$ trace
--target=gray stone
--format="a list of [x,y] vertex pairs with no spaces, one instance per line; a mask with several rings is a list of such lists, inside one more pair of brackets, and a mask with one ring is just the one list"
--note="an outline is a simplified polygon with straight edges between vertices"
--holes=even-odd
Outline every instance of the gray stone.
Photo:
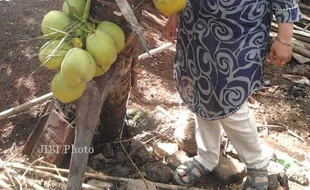
[[185,161],[189,160],[189,158],[184,151],[178,151],[168,157],[167,160],[167,165],[173,169],[174,170],[180,165],[184,163]]
[[141,140],[144,137],[139,136],[135,136],[131,142],[130,152],[131,151],[133,153],[131,157],[135,164],[139,166],[144,164],[149,161],[151,157],[151,153],[148,151],[147,146],[148,145],[144,145]]
[[163,183],[167,183],[171,180],[172,176],[172,173],[171,168],[168,167],[168,166],[161,162],[157,162],[153,163],[147,163],[140,168],[142,172],[145,172],[147,176],[147,180],[148,179],[155,182]]
[[132,180],[128,182],[128,183],[121,186],[120,189],[133,190],[142,190],[146,189],[153,190],[157,190],[156,186],[154,184],[148,183],[148,186],[146,186],[145,182],[143,180],[139,179],[134,179],[136,180]]
[[216,166],[215,171],[216,174],[219,179],[225,184],[237,183],[243,180],[243,179],[246,175],[246,166],[238,160],[228,156],[226,157],[225,157],[221,155],[220,156],[219,164]]
[[154,152],[158,158],[163,158],[167,156],[171,155],[177,151],[178,151],[178,146],[176,144],[172,143],[165,143],[159,142],[161,143],[158,143],[154,145],[153,146]]
[[195,138],[195,120],[189,120],[184,124],[176,128],[175,132],[174,133],[176,143],[180,149],[184,151],[190,155],[193,156],[197,154],[197,146]]
[[130,172],[130,168],[119,165],[118,165],[112,170],[111,175],[120,177],[124,177],[129,175],[131,171]]
[[92,179],[93,180],[90,180],[86,183],[90,185],[91,185],[100,189],[109,189],[113,188],[114,184],[111,182],[104,181]]
[[114,156],[114,154],[112,146],[109,142],[108,144],[103,145],[102,150],[101,148],[101,153],[105,156],[103,157],[109,158],[113,158]]
[[270,161],[269,164],[268,168],[268,172],[269,176],[273,175],[277,176],[277,179],[281,186],[285,188],[289,188],[288,176],[286,174],[286,168],[282,165],[276,162],[272,161]]
[[308,177],[306,173],[308,172],[306,171],[302,168],[298,167],[295,165],[291,166],[287,171],[287,173],[289,180],[297,183],[304,186],[309,186],[309,181]]
[[137,108],[127,109],[127,115],[126,120],[127,128],[126,128],[129,133],[129,134],[134,136],[138,134],[140,134],[144,131],[151,131],[155,129],[156,129],[158,123],[159,123],[151,114],[146,111],[142,109]]
[[126,160],[127,158],[127,157],[124,151],[119,149],[120,150],[116,150],[114,154],[114,159],[118,162],[122,162]]

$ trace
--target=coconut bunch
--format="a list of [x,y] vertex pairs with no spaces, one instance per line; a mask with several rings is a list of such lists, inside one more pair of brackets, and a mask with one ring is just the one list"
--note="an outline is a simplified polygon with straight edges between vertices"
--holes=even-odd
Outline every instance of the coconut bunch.
[[95,78],[105,74],[116,60],[119,54],[123,49],[125,45],[125,35],[122,29],[116,24],[111,21],[95,21],[89,17],[90,0],[64,0],[62,10],[53,10],[47,13],[42,20],[41,29],[47,42],[40,48],[39,59],[42,65],[50,70],[57,71],[52,81],[51,89],[55,98],[61,102],[66,103],[73,102],[81,97],[86,88],[86,84]]

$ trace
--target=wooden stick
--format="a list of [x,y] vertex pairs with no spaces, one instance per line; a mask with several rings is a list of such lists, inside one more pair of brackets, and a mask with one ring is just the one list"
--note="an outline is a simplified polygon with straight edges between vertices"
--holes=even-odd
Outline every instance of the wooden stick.
[[148,58],[153,55],[160,53],[165,50],[171,48],[169,47],[173,47],[173,44],[171,43],[167,43],[157,48],[150,50],[150,52],[148,53],[144,53],[139,56],[139,60],[142,60]]
[[32,100],[26,103],[7,110],[0,113],[0,120],[4,119],[21,112],[24,111],[29,108],[36,105],[41,103],[47,100],[53,96],[53,93],[49,93],[42,96]]
[[303,56],[307,58],[310,58],[310,51],[305,49],[303,49],[299,47],[293,46],[293,52]]
[[[19,163],[10,163],[5,166],[17,169],[24,170],[24,171],[28,169],[29,173],[30,172],[32,172],[40,176],[49,177],[53,178],[55,180],[68,182],[68,178],[64,177],[61,177],[55,174],[48,172],[32,168],[27,169],[29,168]],[[99,189],[91,185],[83,183],[82,186],[82,188],[89,189],[99,190]],[[59,170],[59,171],[67,173],[69,173],[69,170],[66,170],[62,169],[64,170]]]
[[[101,173],[85,173],[85,177],[88,178],[97,179],[107,181],[108,181],[129,182],[141,180],[142,179],[134,179],[119,177],[107,176]],[[168,189],[173,189],[178,190],[176,189],[185,190],[203,190],[199,188],[190,188],[182,186],[159,183],[153,182],[146,180],[147,182],[148,183],[159,188]],[[34,166],[28,170],[37,174],[43,175],[47,177],[55,177],[59,178],[59,176],[52,174],[48,172],[42,171],[43,170],[56,172],[55,168],[51,168],[38,166]],[[19,163],[8,163],[7,166],[8,167],[16,168],[17,169],[25,170],[29,167],[23,165]],[[64,173],[68,174],[70,170],[66,169],[60,169],[59,167],[58,171]],[[42,170],[34,169],[35,167],[43,169]],[[84,186],[81,187],[85,188]],[[63,178],[66,179],[68,178]]]
[[17,178],[18,180],[23,181],[32,188],[36,189],[37,190],[43,190],[45,189],[41,186],[37,184],[31,180],[28,179],[24,176],[19,174],[15,171],[11,169],[7,169],[9,174]]
[[[306,32],[297,30],[293,30],[293,37],[301,41],[308,43],[310,43],[310,37],[309,39],[310,34]],[[271,31],[277,32],[278,30],[278,24],[274,22],[271,23],[272,28],[271,26]]]
[[0,187],[5,189],[6,190],[13,190],[10,186],[9,184],[8,184],[0,178]]
[[310,11],[310,7],[304,4],[305,3],[301,3],[299,4],[300,8],[305,10]]

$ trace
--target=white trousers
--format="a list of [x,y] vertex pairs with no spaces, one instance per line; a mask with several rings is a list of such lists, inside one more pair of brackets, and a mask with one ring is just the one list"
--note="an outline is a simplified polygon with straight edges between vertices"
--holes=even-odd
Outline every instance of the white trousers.
[[246,102],[239,110],[230,116],[223,119],[212,121],[208,121],[196,116],[196,131],[195,135],[198,149],[196,160],[200,162],[204,167],[210,171],[218,164],[219,160],[220,147],[221,133],[221,126],[226,133],[228,138],[237,151],[240,158],[242,162],[246,164],[247,168],[256,169],[261,169],[267,166],[269,161],[269,157],[263,153],[262,148],[262,144],[259,138],[258,134],[255,120],[253,115],[250,111]]

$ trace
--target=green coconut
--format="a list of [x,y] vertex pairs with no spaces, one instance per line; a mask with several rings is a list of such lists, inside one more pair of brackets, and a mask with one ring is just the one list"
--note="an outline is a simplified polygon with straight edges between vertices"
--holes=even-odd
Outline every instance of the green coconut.
[[96,70],[94,78],[95,77],[102,76],[104,74],[105,74],[106,71],[100,66],[98,65],[96,65]]
[[62,7],[62,11],[68,15],[72,20],[77,20],[83,17],[86,5],[86,1],[84,0],[65,0]]
[[116,46],[112,37],[106,33],[102,31],[97,29],[91,34],[86,38],[86,51],[90,53],[95,60],[96,64],[100,65],[104,67],[108,67],[111,65],[116,61],[117,57],[117,50]]
[[[59,47],[59,45],[61,41],[59,40],[52,40],[47,42],[40,48],[39,59],[42,65],[51,70],[60,70],[62,62],[64,58],[70,49],[74,47],[72,45],[67,43],[68,42],[63,42]],[[56,48],[57,47],[58,47],[53,56],[50,56]]]
[[51,89],[54,97],[58,100],[64,103],[69,103],[74,101],[81,97],[86,88],[86,83],[82,83],[76,86],[71,86],[66,83],[61,75],[61,74],[59,71],[54,77],[52,81]]
[[119,53],[120,52],[124,49],[125,45],[125,35],[122,29],[116,24],[112,22],[108,21],[103,21],[97,26],[97,30],[98,29],[104,32],[105,32],[110,35],[113,39],[117,48],[117,52]]
[[68,28],[72,23],[71,19],[64,13],[60,11],[56,10],[54,10],[49,12],[44,16],[41,26],[41,31],[42,31],[44,35],[48,35],[48,38],[51,39],[63,37],[65,36],[65,34],[58,31],[62,31],[63,32],[67,30]]
[[81,84],[82,83],[86,83],[93,79],[94,76],[96,71],[96,64],[94,60],[90,54],[84,50],[79,48],[74,47],[69,51],[65,57],[61,66],[61,74],[65,82],[69,85],[73,86],[77,86]]

